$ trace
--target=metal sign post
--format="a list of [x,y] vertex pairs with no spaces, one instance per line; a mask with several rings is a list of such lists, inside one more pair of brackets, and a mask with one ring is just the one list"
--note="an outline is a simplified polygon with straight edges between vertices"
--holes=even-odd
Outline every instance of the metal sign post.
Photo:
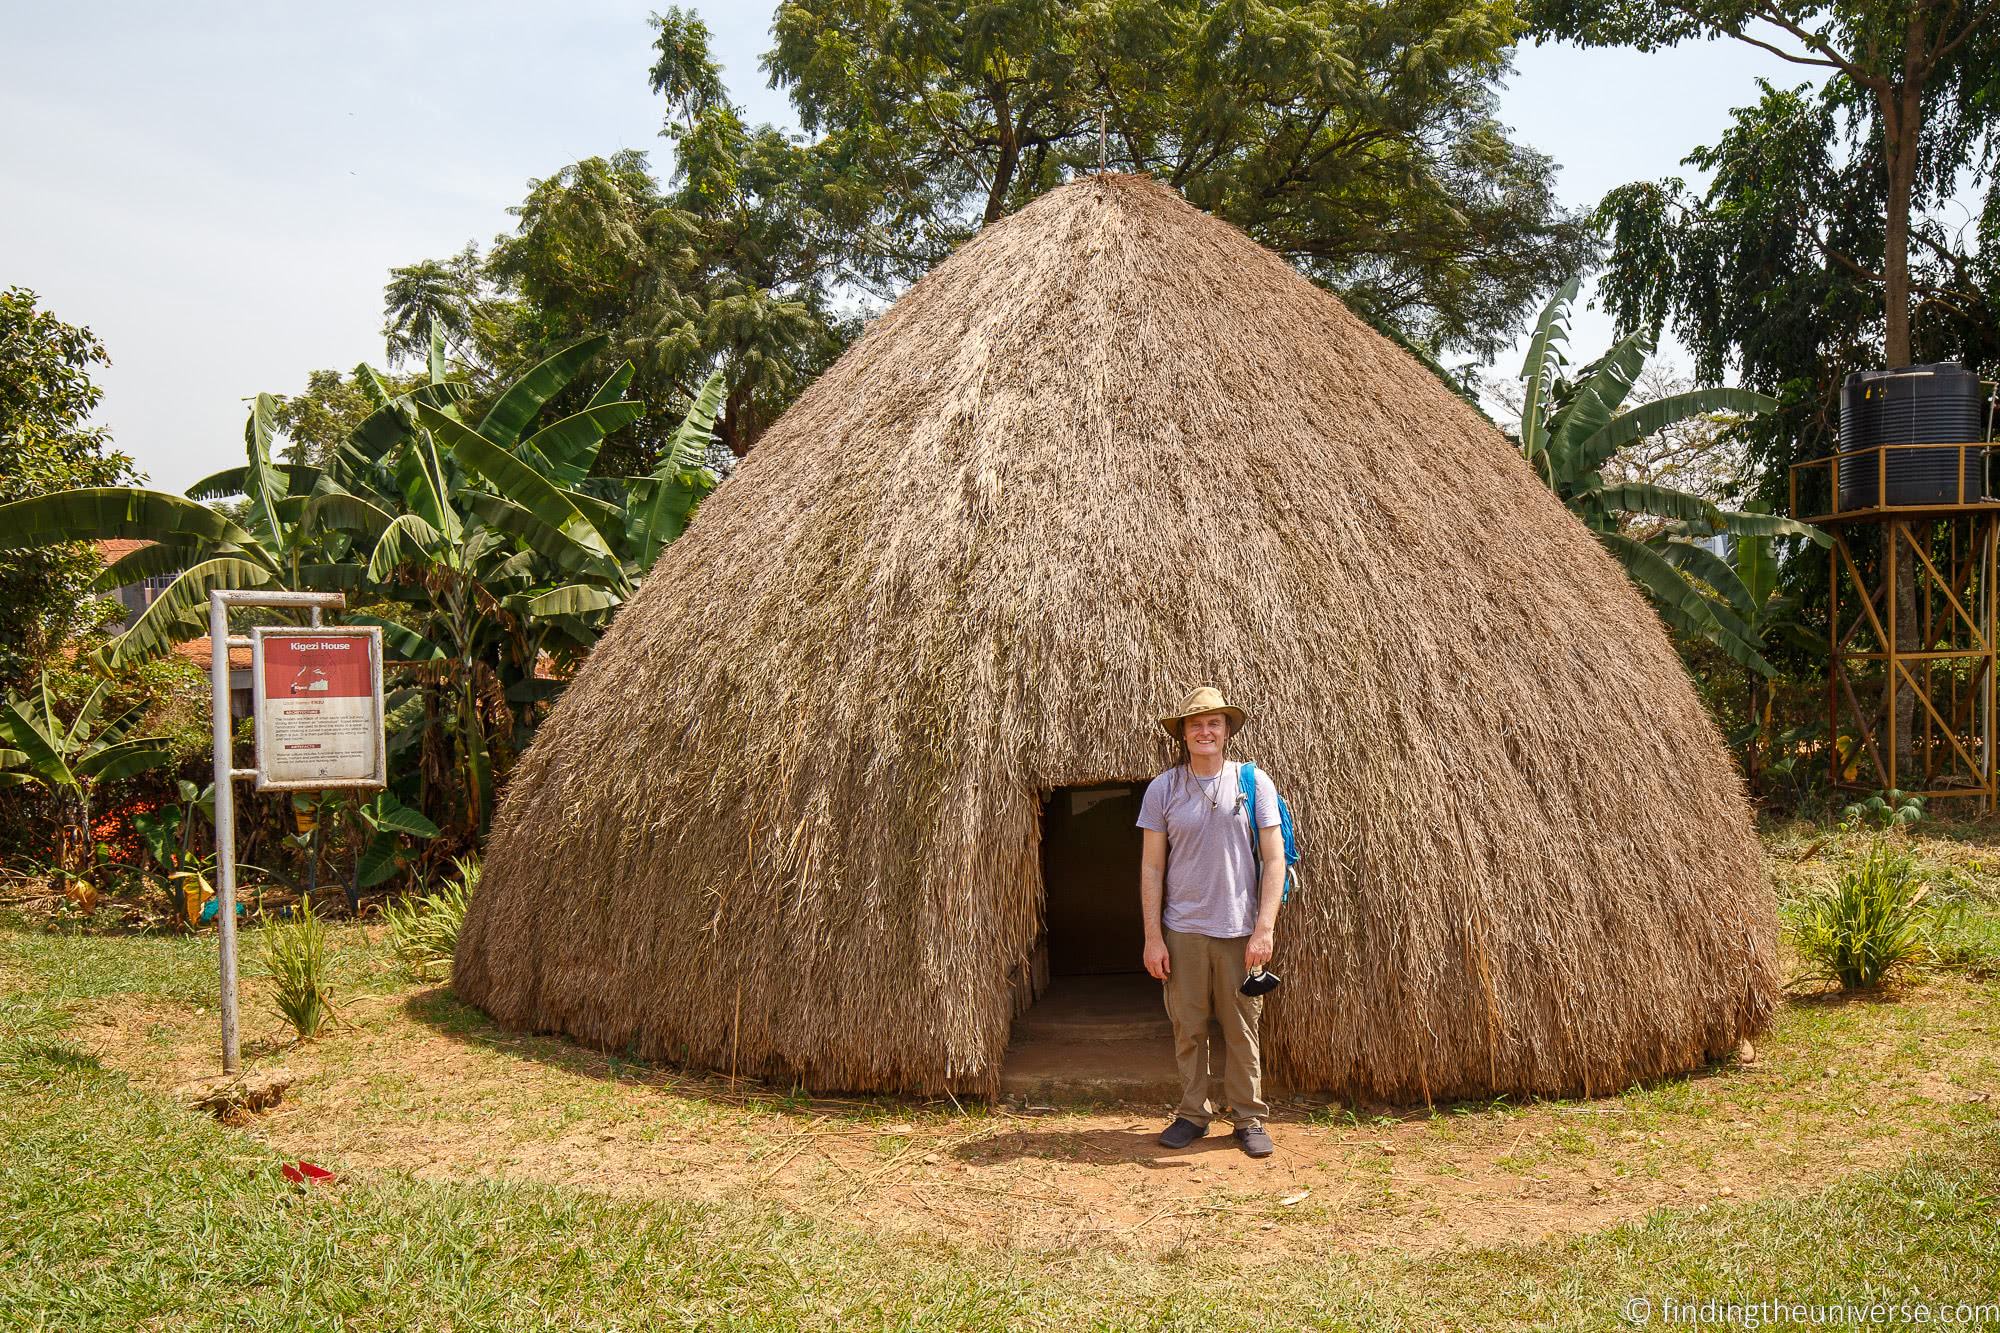
[[343,609],[345,594],[280,591],[211,591],[209,608],[214,759],[214,825],[217,861],[217,894],[220,964],[220,1007],[224,1073],[236,1073],[240,1067],[233,780],[259,777],[259,768],[237,769],[233,764],[229,653],[232,647],[251,647],[251,637],[229,635],[228,614],[231,607],[308,608],[312,627],[320,626],[322,609]]

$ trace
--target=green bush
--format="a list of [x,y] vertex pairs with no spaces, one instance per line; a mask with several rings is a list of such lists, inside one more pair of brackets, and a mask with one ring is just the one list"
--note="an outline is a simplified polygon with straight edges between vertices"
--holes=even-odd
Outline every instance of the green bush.
[[275,1004],[280,1014],[303,1040],[317,1036],[334,1018],[326,974],[326,934],[324,925],[313,912],[309,898],[301,898],[291,918],[261,930],[263,949],[259,972],[275,981]]
[[1844,833],[1867,827],[1887,829],[1906,827],[1923,819],[1924,797],[1890,788],[1848,805],[1842,811],[1839,827]]
[[1814,892],[1791,905],[1790,928],[1794,944],[1808,965],[1798,981],[1833,981],[1844,989],[1873,989],[1881,986],[1925,954],[1927,915],[1921,903],[1927,890],[1911,854],[1878,841],[1859,864],[1843,871],[1833,889]]
[[449,980],[458,934],[480,875],[480,864],[476,858],[455,858],[456,876],[445,880],[434,893],[407,896],[384,907],[391,949],[410,976],[422,981]]

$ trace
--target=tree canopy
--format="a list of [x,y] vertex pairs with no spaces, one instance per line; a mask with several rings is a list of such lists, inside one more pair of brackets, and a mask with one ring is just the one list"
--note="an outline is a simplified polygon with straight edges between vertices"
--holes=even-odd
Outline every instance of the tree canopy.
[[[1912,297],[1929,308],[1916,316],[1963,316],[1965,297],[1986,301],[1992,275],[1974,272],[1981,256],[1991,265],[1994,246],[1970,247],[1935,212],[1956,194],[1967,171],[1982,176],[1988,186],[1982,232],[1992,233],[1997,214],[1990,172],[1996,146],[1994,100],[2000,87],[2000,2],[1978,0],[1527,0],[1526,12],[1540,32],[1593,45],[1631,45],[1645,51],[1691,39],[1730,37],[1826,75],[1821,93],[1764,86],[1760,103],[1738,111],[1730,137],[1688,160],[1718,174],[1705,211],[1709,223],[1755,211],[1762,223],[1783,225],[1807,248],[1801,258],[1843,270],[1842,284],[1871,291],[1881,309],[1879,336],[1888,365],[1910,364],[1923,335],[1913,329]],[[1687,285],[1676,308],[1696,325],[1724,326],[1723,295],[1703,296]],[[1687,274],[1693,285],[1732,286],[1726,277]],[[1690,232],[1690,268],[1704,262],[1700,240]],[[1621,220],[1631,225],[1635,198],[1621,201]],[[1656,293],[1647,311],[1658,314],[1671,299]],[[1798,267],[1785,257],[1773,256],[1779,268]]]
[[[486,247],[395,268],[385,293],[385,336],[391,360],[421,357],[434,326],[478,393],[587,330],[606,330],[637,372],[631,391],[671,420],[715,368],[730,368],[717,438],[739,457],[858,332],[863,319],[983,225],[1082,170],[1107,166],[1150,172],[1278,251],[1421,355],[1494,351],[1589,248],[1584,226],[1555,203],[1551,160],[1511,140],[1494,116],[1495,90],[1521,28],[1509,0],[1029,0],[969,7],[848,0],[792,0],[777,7],[765,69],[790,95],[806,134],[754,123],[730,97],[705,24],[692,10],[672,6],[654,17],[649,85],[660,98],[672,169],[663,180],[638,150],[583,158],[531,183],[510,231]],[[644,422],[608,445],[601,465],[610,473],[648,470],[666,443]]]
[[[132,478],[131,458],[113,448],[106,428],[87,424],[103,394],[91,376],[91,368],[110,364],[104,345],[86,328],[68,324],[40,306],[35,292],[16,286],[0,292],[0,504],[76,487],[110,485]],[[94,552],[80,544],[0,554],[0,684],[19,685],[47,655],[85,624],[94,612],[86,592],[99,564]]]
[[1505,0],[1050,0],[968,7],[831,0],[788,0],[778,7],[766,69],[791,95],[805,128],[882,192],[874,250],[861,266],[870,276],[914,277],[967,235],[1079,171],[1105,166],[1151,173],[1292,260],[1305,274],[1337,290],[1362,314],[1428,352],[1490,352],[1505,344],[1535,298],[1556,286],[1584,252],[1582,229],[1555,202],[1551,160],[1511,140],[1495,117],[1495,88],[1521,27]]
[[[1594,44],[1629,43],[1645,50],[1705,35],[1735,37],[1827,73],[1823,87],[1760,85],[1715,144],[1694,148],[1686,161],[1710,176],[1699,192],[1679,178],[1629,183],[1607,195],[1600,212],[1611,243],[1604,293],[1622,328],[1654,331],[1669,323],[1695,353],[1697,376],[1712,381],[1735,369],[1744,384],[1778,397],[1785,406],[1745,427],[1765,502],[1784,504],[1788,464],[1827,452],[1836,436],[1838,385],[1853,369],[1946,359],[1984,365],[2000,357],[2000,201],[1992,100],[2000,85],[2000,33],[1991,0],[1798,2],[1794,0],[1661,0],[1613,4],[1603,0],[1531,0],[1527,11],[1543,32]],[[1958,202],[1969,186],[1984,208],[1969,224]]]

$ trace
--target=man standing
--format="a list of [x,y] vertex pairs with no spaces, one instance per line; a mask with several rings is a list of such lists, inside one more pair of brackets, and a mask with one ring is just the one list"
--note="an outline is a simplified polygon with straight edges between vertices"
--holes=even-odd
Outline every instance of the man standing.
[[1251,1157],[1269,1157],[1274,1147],[1263,1122],[1270,1110],[1261,1095],[1260,1021],[1263,997],[1241,993],[1247,975],[1271,958],[1286,869],[1276,788],[1261,768],[1256,769],[1254,810],[1241,792],[1240,763],[1225,760],[1225,746],[1248,720],[1244,710],[1228,704],[1218,689],[1203,686],[1159,722],[1179,744],[1178,762],[1148,784],[1137,823],[1144,832],[1140,884],[1146,970],[1164,984],[1164,1001],[1175,1032],[1176,1054],[1184,1089],[1177,1115],[1158,1140],[1165,1148],[1184,1148],[1202,1136],[1226,1099],[1238,1144]]

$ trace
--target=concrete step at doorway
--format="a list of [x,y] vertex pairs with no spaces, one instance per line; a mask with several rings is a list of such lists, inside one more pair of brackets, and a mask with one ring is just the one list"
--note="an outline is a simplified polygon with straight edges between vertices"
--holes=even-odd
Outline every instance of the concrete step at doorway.
[[1117,1041],[1172,1037],[1172,1028],[1164,1007],[1161,984],[1144,973],[1089,976],[1060,976],[1053,979],[1042,997],[1014,1023],[1013,1040]]
[[1180,1093],[1171,1026],[1164,1009],[1160,983],[1143,973],[1054,977],[1042,997],[1016,1021],[1002,1068],[1001,1094],[1049,1103],[1120,1100],[1173,1104]]
[[1005,1056],[1000,1079],[1001,1096],[1050,1105],[1105,1101],[1152,1103],[1170,1109],[1182,1095],[1171,1036],[1120,1040],[1033,1040],[1011,1044]]

